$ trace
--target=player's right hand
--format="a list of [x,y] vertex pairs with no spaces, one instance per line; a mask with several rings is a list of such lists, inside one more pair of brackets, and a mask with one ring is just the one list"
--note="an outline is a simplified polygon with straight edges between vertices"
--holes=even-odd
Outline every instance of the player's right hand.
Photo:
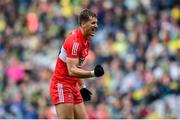
[[79,90],[81,91],[80,92],[84,102],[89,101],[91,100],[91,96],[92,94],[87,88],[83,88]]
[[100,65],[96,65],[94,69],[94,74],[96,77],[100,77],[100,76],[104,75],[104,70],[102,66]]

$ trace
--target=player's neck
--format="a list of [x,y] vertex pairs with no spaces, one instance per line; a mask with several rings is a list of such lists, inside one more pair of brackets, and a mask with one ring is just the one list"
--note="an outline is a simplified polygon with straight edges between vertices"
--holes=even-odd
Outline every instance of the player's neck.
[[80,29],[82,33],[85,40],[88,40],[89,38],[89,36],[87,35],[82,27],[80,27]]

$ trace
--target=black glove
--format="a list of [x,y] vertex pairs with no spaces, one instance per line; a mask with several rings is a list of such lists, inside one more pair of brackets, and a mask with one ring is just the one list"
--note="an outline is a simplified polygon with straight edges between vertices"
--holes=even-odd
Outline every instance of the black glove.
[[100,65],[96,65],[94,69],[94,74],[96,77],[100,77],[100,76],[104,75],[104,70],[102,66]]
[[91,100],[91,96],[92,94],[87,88],[83,88],[79,90],[81,91],[80,92],[84,102],[89,101]]

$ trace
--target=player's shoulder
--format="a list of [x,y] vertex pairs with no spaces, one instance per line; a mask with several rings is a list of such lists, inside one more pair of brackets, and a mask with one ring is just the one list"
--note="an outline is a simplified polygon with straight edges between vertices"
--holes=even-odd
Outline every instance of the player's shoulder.
[[76,28],[75,30],[71,31],[68,36],[67,36],[63,46],[64,46],[64,48],[68,47],[72,47],[74,45],[79,45],[77,46],[81,47],[81,41],[78,36],[78,32]]
[[67,43],[72,42],[70,43],[76,42],[80,42],[79,36],[79,32],[78,29],[75,29],[71,31],[68,35],[66,39],[66,42],[69,42]]

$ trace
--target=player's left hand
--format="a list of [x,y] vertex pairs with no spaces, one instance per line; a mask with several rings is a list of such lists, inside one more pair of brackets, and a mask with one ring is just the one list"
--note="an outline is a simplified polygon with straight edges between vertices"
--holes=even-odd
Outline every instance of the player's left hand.
[[104,75],[104,70],[102,66],[100,65],[96,65],[94,69],[94,74],[96,77],[100,77]]
[[92,94],[87,88],[83,88],[79,90],[81,91],[80,92],[84,102],[89,101],[91,100],[91,96]]

